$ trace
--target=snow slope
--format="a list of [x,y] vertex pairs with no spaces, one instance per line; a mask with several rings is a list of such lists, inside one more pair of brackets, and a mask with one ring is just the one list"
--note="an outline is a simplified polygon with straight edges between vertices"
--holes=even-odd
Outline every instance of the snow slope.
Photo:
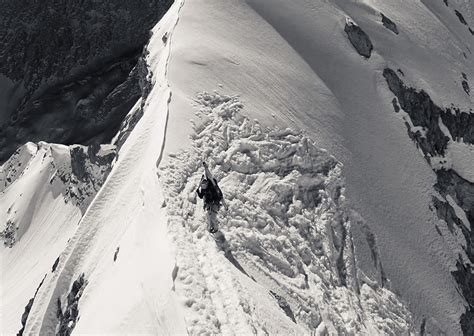
[[[461,71],[472,77],[472,38],[468,31],[453,35],[465,27],[458,21],[451,8],[446,9],[438,5],[401,1],[386,2],[378,1],[255,1],[196,1],[185,4],[180,15],[180,22],[175,33],[170,68],[170,81],[173,94],[169,124],[168,151],[173,152],[191,132],[187,119],[194,118],[188,103],[197,92],[223,87],[224,92],[238,94],[245,105],[245,114],[268,125],[301,127],[319,145],[342,161],[348,200],[367,222],[378,239],[384,268],[394,287],[408,302],[420,322],[426,317],[430,331],[460,334],[459,317],[466,305],[451,275],[457,256],[435,230],[435,224],[441,224],[430,208],[435,176],[406,134],[406,129],[391,105],[393,94],[389,92],[381,73],[386,66],[402,69],[409,84],[426,90],[442,106],[457,105],[468,110],[472,103],[471,98],[465,94],[460,85]],[[368,33],[374,43],[375,51],[369,61],[360,57],[349,42],[343,30],[346,17],[350,17]],[[380,10],[397,22],[400,32],[398,36],[381,25]],[[363,237],[355,237],[355,242],[364,241]],[[370,258],[366,258],[365,264],[369,267]]]
[[[154,34],[158,36],[150,46],[157,51],[148,59],[157,80],[149,96],[145,114],[135,127],[122,147],[110,175],[83,217],[76,232],[61,255],[57,270],[47,276],[36,297],[25,327],[25,334],[52,334],[59,326],[58,313],[58,297],[61,303],[62,317],[70,331],[80,334],[89,333],[115,334],[122,333],[168,334],[174,332],[184,332],[185,327],[174,307],[176,301],[171,291],[174,262],[172,249],[166,237],[166,223],[164,212],[160,207],[162,203],[161,189],[156,178],[155,165],[159,160],[166,125],[167,105],[170,94],[165,78],[169,44],[163,45],[161,37],[165,33],[170,34],[176,22],[179,4],[175,4],[154,30]],[[84,273],[87,280],[84,290],[73,292],[81,295],[80,307],[81,317],[79,321],[70,322],[66,314],[70,310],[69,287]]]
[[[185,313],[189,334],[236,334],[325,334],[407,334],[412,328],[411,317],[406,308],[390,290],[382,287],[384,280],[370,279],[358,267],[352,242],[352,224],[361,225],[364,221],[346,207],[344,184],[340,164],[299,131],[276,128],[270,129],[241,116],[242,105],[236,97],[202,93],[197,96],[199,122],[195,122],[191,146],[175,154],[171,154],[168,163],[160,167],[160,178],[163,182],[170,221],[169,227],[176,243],[177,265],[176,293],[182,296],[188,309]],[[205,215],[195,193],[202,172],[199,168],[201,160],[208,161],[226,194],[227,209],[219,216],[220,232],[214,235],[215,242],[206,230]],[[287,316],[275,313],[276,300]]]
[[[2,272],[1,283],[1,307],[2,331],[8,333],[14,333],[21,329],[21,317],[23,310],[39,284],[52,265],[54,261],[66,246],[66,241],[76,228],[81,216],[80,208],[71,203],[65,203],[65,199],[58,187],[59,182],[54,186],[50,185],[50,180],[55,170],[50,168],[52,162],[61,164],[61,159],[59,162],[51,160],[51,154],[54,153],[59,156],[67,156],[68,151],[66,146],[54,146],[50,147],[43,144],[39,148],[34,144],[29,143],[20,149],[16,157],[11,158],[2,168],[9,168],[9,175],[2,174],[1,211],[1,218],[5,220],[4,226],[9,221],[15,223],[16,242],[12,248],[3,248],[0,255]],[[20,179],[13,175],[13,167],[8,167],[9,162],[18,165],[18,175],[22,175]],[[13,184],[6,187],[8,180],[12,180]],[[30,281],[18,281],[27,277]],[[36,205],[40,202],[49,206]]]
[[[362,220],[346,207],[340,164],[300,132],[284,128],[267,129],[240,115],[241,103],[233,97],[201,94],[197,103],[203,107],[201,125],[194,124],[195,137],[188,140],[191,147],[182,147],[176,156],[169,156],[162,162],[162,151],[175,135],[173,127],[167,127],[168,113],[173,113],[171,91],[167,84],[170,53],[181,3],[176,3],[154,30],[147,61],[153,74],[153,87],[144,104],[144,114],[120,149],[117,159],[105,183],[87,210],[62,254],[54,271],[48,274],[35,296],[24,330],[26,334],[73,333],[125,333],[170,334],[212,332],[228,334],[243,333],[299,334],[306,333],[405,333],[412,329],[411,314],[388,288],[376,255],[374,260],[376,276],[373,280],[359,271],[351,240],[351,220]],[[190,160],[204,153],[214,165],[216,159],[224,170],[215,172],[219,179],[225,171],[231,175],[223,184],[229,194],[229,211],[215,242],[205,231],[205,217],[195,198],[194,190],[199,174],[196,166],[200,160]],[[240,194],[252,185],[245,198]],[[187,155],[196,146],[200,148],[197,152]],[[182,208],[188,199],[192,204]]]
[[[41,142],[37,144],[28,143],[23,146],[1,167],[0,182],[1,223],[0,230],[3,234],[0,262],[2,271],[1,294],[2,330],[13,333],[21,329],[21,316],[29,300],[42,280],[66,245],[68,239],[72,236],[83,213],[91,201],[108,170],[108,165],[101,166],[87,160],[78,160],[88,148],[80,146],[65,146]],[[98,157],[106,157],[113,152],[113,148],[104,147],[99,149]],[[30,281],[21,280],[26,278]]]
[[[150,74],[150,92],[137,103],[126,119],[128,138],[117,135],[118,155],[109,176],[86,210],[57,198],[48,183],[55,170],[45,170],[51,159],[43,163],[34,144],[23,146],[20,161],[33,167],[0,194],[21,213],[0,209],[8,216],[23,223],[17,245],[2,250],[1,333],[14,334],[22,327],[22,312],[43,277],[24,322],[24,334],[266,334],[381,334],[438,333],[461,335],[460,318],[467,306],[452,275],[463,240],[462,235],[441,237],[448,229],[431,208],[436,176],[406,132],[407,113],[393,113],[392,94],[381,72],[387,67],[401,70],[405,84],[425,90],[439,106],[469,110],[473,102],[461,86],[462,73],[472,76],[471,6],[461,8],[469,22],[466,26],[443,2],[378,1],[177,0],[153,30],[146,59]],[[220,232],[213,236],[206,231],[205,214],[195,192],[201,173],[201,161],[206,159],[220,184],[229,207],[218,214]],[[363,27],[375,46],[370,59],[360,58],[343,30],[347,18]],[[448,164],[469,180],[472,175],[472,145],[452,142],[448,149]],[[380,10],[397,23],[398,35],[382,26]],[[62,153],[67,147],[43,144],[42,151]],[[41,200],[37,207],[22,202],[22,192],[30,200]],[[451,197],[448,201],[462,218],[462,210]],[[31,280],[23,281],[26,266],[32,273]],[[143,115],[132,129],[134,118],[143,110]],[[62,250],[52,270],[48,268]]]

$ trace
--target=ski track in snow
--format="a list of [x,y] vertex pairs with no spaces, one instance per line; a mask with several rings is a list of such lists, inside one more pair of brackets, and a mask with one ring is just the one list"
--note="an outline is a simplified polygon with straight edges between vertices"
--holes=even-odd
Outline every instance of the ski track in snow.
[[[255,284],[261,284],[286,299],[298,323],[305,331],[328,331],[332,334],[399,334],[409,332],[411,317],[407,310],[389,290],[377,286],[376,281],[359,281],[351,236],[351,212],[345,207],[344,188],[340,164],[323,150],[317,148],[304,134],[291,130],[268,129],[238,113],[243,107],[238,98],[216,94],[200,93],[196,101],[199,121],[194,123],[191,148],[171,155],[159,169],[158,174],[164,189],[170,231],[175,241],[177,252],[177,271],[175,275],[175,289],[187,308],[185,313],[189,334],[271,334],[271,323],[255,314],[256,299],[248,294],[241,275],[251,277]],[[228,210],[221,208],[218,218],[220,232],[213,236],[207,232],[205,214],[195,192],[201,177],[203,160],[208,163],[219,183],[229,206]]]

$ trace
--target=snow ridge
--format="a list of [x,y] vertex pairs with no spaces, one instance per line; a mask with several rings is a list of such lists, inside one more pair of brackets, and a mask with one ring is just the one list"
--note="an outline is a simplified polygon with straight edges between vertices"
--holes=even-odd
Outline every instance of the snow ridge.
[[[162,34],[171,34],[175,26],[180,2],[176,2],[154,29],[148,48],[147,65],[153,70],[151,91],[143,105],[144,113],[120,148],[118,156],[108,177],[83,216],[76,232],[71,237],[58,262],[56,271],[48,275],[35,300],[25,327],[25,332],[31,334],[55,334],[60,327],[58,301],[64,307],[76,279],[84,274],[84,283],[88,284],[75,303],[74,315],[78,317],[74,332],[80,334],[100,333],[105,334],[116,334],[132,328],[133,332],[150,333],[150,327],[157,333],[155,325],[151,325],[147,319],[152,316],[154,320],[161,319],[160,330],[166,329],[172,324],[178,330],[177,323],[167,322],[174,317],[168,312],[173,309],[167,300],[164,305],[159,299],[171,300],[166,283],[167,278],[157,276],[156,271],[165,272],[172,257],[165,247],[166,237],[157,233],[161,226],[154,223],[160,214],[155,205],[161,196],[161,189],[156,184],[156,158],[160,157],[170,92],[165,73],[168,65],[169,45],[161,41]],[[120,262],[115,263],[112,256],[121,243]],[[119,297],[115,295],[115,288],[127,288],[128,292]],[[103,304],[114,305],[113,315],[104,311]],[[139,300],[153,301],[153,308],[146,307]],[[147,232],[137,240],[137,227]],[[135,321],[129,317],[142,308]],[[133,247],[125,246],[128,241],[136,242]],[[132,264],[135,271],[131,276],[128,271]],[[145,322],[137,327],[137,319]],[[155,249],[166,249],[158,254]],[[156,262],[161,262],[163,266],[157,267]],[[145,255],[152,259],[143,260]],[[97,311],[104,312],[99,317]],[[167,311],[161,314],[157,310]],[[136,105],[131,113],[136,112]]]
[[[237,97],[216,93],[200,93],[196,100],[199,122],[195,122],[191,148],[175,154],[159,169],[159,177],[164,188],[170,230],[176,243],[177,263],[175,275],[175,289],[187,308],[185,314],[190,335],[206,332],[225,334],[252,333],[308,333],[312,331],[345,334],[406,334],[411,328],[411,315],[394,294],[358,272],[357,263],[351,236],[351,225],[355,217],[345,204],[344,183],[339,162],[318,147],[303,133],[288,129],[269,129],[241,115],[243,106]],[[219,213],[220,232],[214,236],[215,242],[206,230],[205,215],[195,193],[201,176],[199,168],[202,160],[208,162],[223,191],[229,208]],[[251,294],[256,286],[266,293],[265,300],[272,299],[275,294],[286,299],[295,318],[297,326],[286,316],[269,318],[259,312],[262,294],[256,298]],[[279,307],[275,299],[272,304]]]

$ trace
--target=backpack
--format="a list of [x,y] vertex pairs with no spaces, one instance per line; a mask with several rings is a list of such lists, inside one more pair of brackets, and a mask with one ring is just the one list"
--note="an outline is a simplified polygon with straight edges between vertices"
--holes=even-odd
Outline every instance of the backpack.
[[200,198],[204,198],[205,202],[208,205],[214,204],[218,205],[223,197],[222,192],[217,183],[216,179],[213,178],[213,182],[212,182],[208,180],[208,185],[206,189],[202,190],[201,189],[200,193],[198,188],[198,194]]

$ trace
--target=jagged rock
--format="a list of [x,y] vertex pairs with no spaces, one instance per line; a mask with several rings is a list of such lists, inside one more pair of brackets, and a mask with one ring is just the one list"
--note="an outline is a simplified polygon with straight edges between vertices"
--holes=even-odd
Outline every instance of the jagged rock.
[[290,305],[288,303],[285,298],[275,293],[274,291],[270,290],[270,294],[277,300],[279,306],[291,320],[295,323],[296,323],[296,320],[293,312]]
[[466,93],[466,94],[470,95],[470,88],[468,82],[465,80],[462,81],[462,86],[464,90]]
[[17,333],[17,336],[22,336],[24,331],[25,326],[30,312],[37,294],[44,281],[46,277],[46,275],[45,275],[37,288],[33,297],[33,298],[30,299],[28,303],[25,307],[24,313],[22,314],[21,321],[22,326],[21,330]]
[[373,45],[368,35],[358,26],[353,22],[347,18],[344,31],[347,33],[349,40],[354,47],[358,53],[366,58],[370,58],[373,49]]
[[[451,136],[454,140],[472,144],[474,143],[474,114],[469,112],[463,112],[456,108],[448,108],[444,111],[433,102],[429,96],[424,90],[418,91],[412,88],[406,87],[394,70],[386,68],[383,73],[391,91],[395,94],[403,110],[409,114],[414,126],[422,126],[426,131],[425,137],[420,134],[418,143],[425,154],[436,155],[444,155],[449,139],[441,130],[439,126],[439,117],[449,131]],[[410,132],[412,137],[418,137]]]
[[[406,123],[410,137],[421,147],[428,162],[430,161],[430,155],[444,155],[449,138],[444,135],[439,126],[440,118],[449,131],[453,140],[462,140],[467,143],[474,143],[474,114],[461,111],[455,108],[444,111],[435,105],[426,92],[406,87],[394,71],[387,68],[383,73],[390,89],[397,97],[404,111],[408,113],[414,126],[422,126],[425,132],[424,136],[418,132],[412,132],[408,123]],[[436,170],[437,182],[434,187],[446,201],[433,197],[433,202],[438,217],[446,222],[450,232],[454,234],[454,225],[460,229],[465,239],[466,243],[463,248],[470,262],[474,262],[474,212],[474,184],[464,179],[453,170]],[[456,265],[457,270],[452,273],[468,305],[460,320],[461,327],[465,335],[474,335],[474,270],[460,255]],[[448,195],[463,210],[469,222],[469,227],[466,226],[456,213],[455,209],[447,200]],[[463,77],[466,81],[467,77],[463,72]],[[442,234],[437,227],[438,234]]]
[[432,200],[437,213],[438,218],[444,219],[447,224],[449,230],[453,235],[454,233],[454,226],[462,227],[463,225],[462,221],[458,218],[454,210],[450,205],[448,202],[442,201],[435,197],[433,197]]
[[460,320],[461,328],[464,335],[474,335],[474,269],[468,264],[463,264],[462,262],[458,261],[456,265],[457,270],[452,273],[458,283],[463,295],[468,303],[465,313],[462,314]]
[[399,33],[398,29],[396,25],[392,20],[387,17],[382,13],[380,13],[382,17],[382,22],[384,26],[385,27],[390,30],[397,35],[399,34]]
[[467,23],[462,14],[457,10],[455,10],[455,13],[459,20],[462,24],[467,25]]
[[474,183],[468,181],[463,178],[452,169],[448,170],[443,169],[436,171],[437,177],[437,182],[435,186],[442,196],[450,195],[463,210],[464,210],[469,221],[474,226]]
[[396,96],[403,110],[408,113],[414,126],[422,126],[426,131],[424,136],[420,133],[416,133],[409,131],[410,137],[417,139],[418,144],[426,155],[436,156],[437,155],[444,155],[449,138],[443,133],[439,126],[439,118],[443,111],[437,106],[433,102],[427,93],[422,90],[418,93],[415,89],[406,87],[395,72],[387,67],[383,73],[390,89]]
[[[446,211],[438,211],[438,215],[449,224],[456,224],[460,229],[466,241],[466,246],[463,248],[470,262],[474,262],[474,226],[474,184],[464,179],[452,170],[440,170],[436,172],[437,174],[437,182],[435,187],[444,198],[449,194],[465,213],[471,228],[467,228],[457,216],[453,208],[446,202],[443,207],[449,209]],[[460,257],[456,265],[457,270],[452,273],[460,289],[463,296],[467,302],[468,306],[465,313],[461,315],[461,327],[465,335],[470,335],[474,334],[474,325],[473,321],[474,315],[474,270],[468,263],[464,263]]]
[[114,254],[113,261],[115,262],[117,259],[120,248],[121,247],[117,247],[115,252]]
[[443,0],[444,4],[448,7],[449,7],[448,0]]
[[392,102],[393,108],[394,106],[394,110],[397,114],[400,110],[400,105],[399,107],[398,102],[396,98],[393,98]]
[[457,141],[462,141],[469,144],[474,144],[474,113],[468,112],[464,112],[457,108],[448,108],[445,112],[441,114],[441,118],[443,122],[448,129],[452,138]]
[[[121,147],[128,137],[130,133],[143,115],[144,104],[152,88],[152,84],[151,79],[153,75],[152,71],[149,71],[145,60],[143,56],[139,61],[137,65],[137,70],[139,73],[139,82],[141,89],[141,93],[142,103],[139,109],[132,111],[126,116],[121,125],[115,143],[117,147],[117,153]],[[145,55],[148,53],[145,49]]]
[[17,240],[16,233],[18,229],[14,222],[10,220],[9,219],[5,225],[5,228],[1,231],[0,232],[0,237],[4,242],[4,246],[11,248],[14,246]]
[[57,303],[57,317],[59,320],[56,335],[63,336],[69,336],[72,332],[76,324],[79,314],[78,303],[87,284],[84,273],[82,273],[78,278],[78,279],[74,281],[70,291],[67,297],[67,306],[63,312],[61,300],[58,296]]
[[60,257],[58,255],[58,257],[55,261],[52,267],[52,271],[53,273],[56,269],[59,262]]

